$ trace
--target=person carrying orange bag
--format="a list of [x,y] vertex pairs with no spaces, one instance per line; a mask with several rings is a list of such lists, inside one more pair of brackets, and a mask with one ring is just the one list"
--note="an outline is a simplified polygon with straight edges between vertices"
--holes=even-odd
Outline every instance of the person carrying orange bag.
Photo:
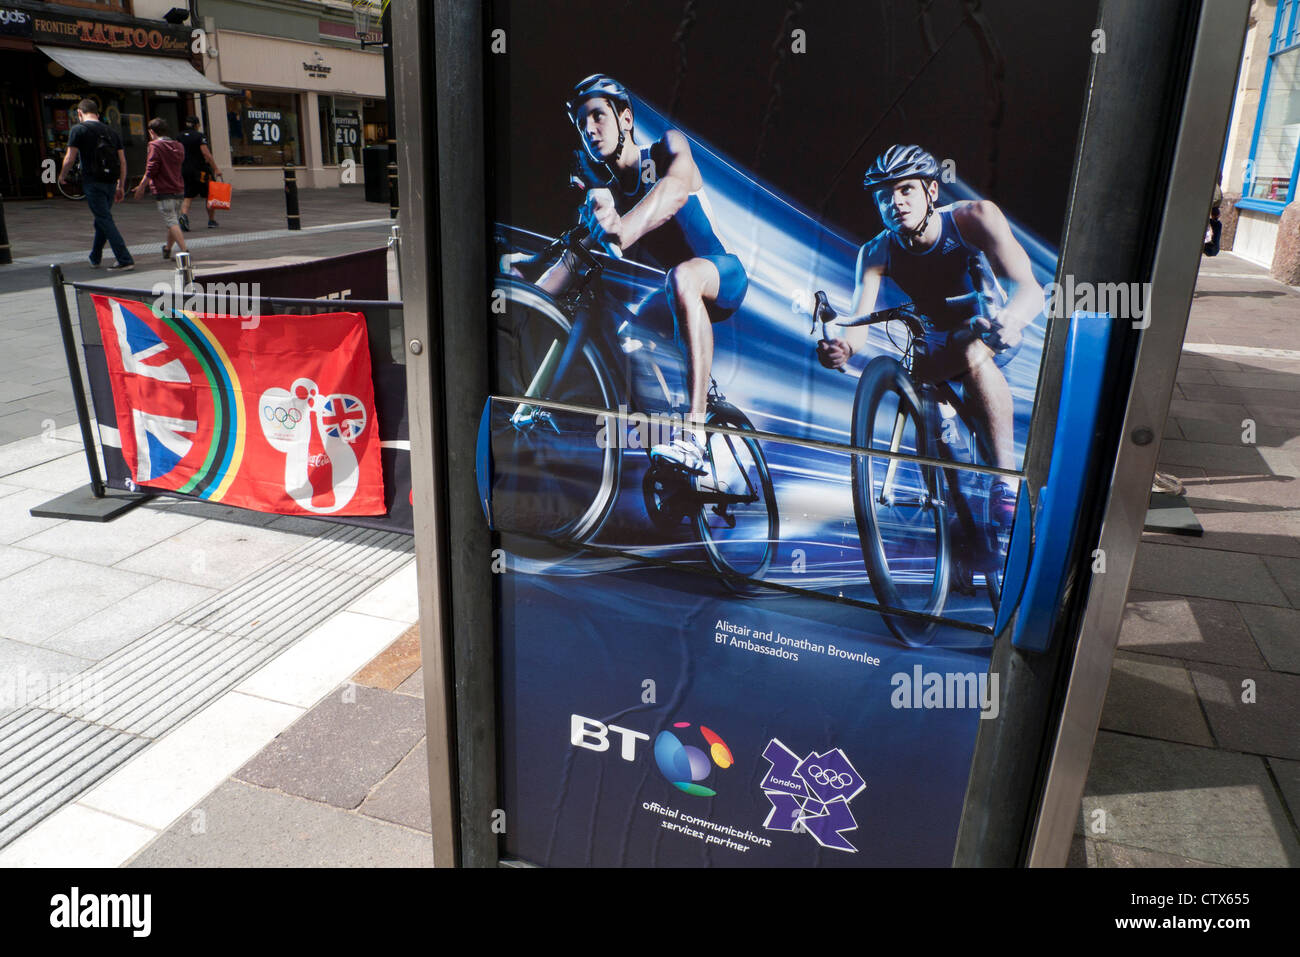
[[230,182],[213,180],[208,183],[208,191],[207,206],[210,210],[231,208],[232,190]]

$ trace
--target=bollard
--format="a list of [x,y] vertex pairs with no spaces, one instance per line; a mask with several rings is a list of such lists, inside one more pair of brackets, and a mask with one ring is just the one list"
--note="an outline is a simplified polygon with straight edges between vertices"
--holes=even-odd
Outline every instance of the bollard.
[[177,251],[174,256],[176,274],[181,290],[187,290],[194,282],[194,271],[190,254],[184,251]]
[[0,265],[12,264],[12,255],[8,239],[4,215],[4,210],[3,197],[0,197]]
[[390,218],[395,220],[398,216],[398,171],[396,162],[390,161],[387,166],[390,201]]
[[284,171],[287,228],[292,231],[301,230],[296,177],[296,171],[291,165],[286,163]]

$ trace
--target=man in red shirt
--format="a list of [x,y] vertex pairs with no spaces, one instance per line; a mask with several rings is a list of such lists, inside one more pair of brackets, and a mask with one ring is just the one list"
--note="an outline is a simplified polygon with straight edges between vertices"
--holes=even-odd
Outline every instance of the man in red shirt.
[[181,251],[188,251],[180,225],[180,208],[185,195],[182,168],[185,153],[182,144],[169,137],[169,128],[162,118],[153,118],[148,125],[150,141],[148,148],[145,174],[133,194],[136,199],[142,198],[146,187],[153,193],[167,231],[167,240],[161,248],[164,259],[171,259],[173,242]]

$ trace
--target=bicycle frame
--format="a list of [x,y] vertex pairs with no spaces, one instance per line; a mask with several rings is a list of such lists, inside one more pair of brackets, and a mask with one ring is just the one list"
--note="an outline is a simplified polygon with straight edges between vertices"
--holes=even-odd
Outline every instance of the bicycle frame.
[[[592,290],[594,284],[598,289],[605,267],[593,251],[583,244],[589,232],[580,225],[560,235],[535,257],[539,261],[549,261],[557,251],[561,256],[571,255],[586,269],[580,273],[575,270],[576,280],[556,302],[573,322],[572,331],[562,350],[556,342],[552,344],[522,398],[543,400],[563,377],[590,339],[607,360],[622,354],[613,339],[617,334],[608,318],[608,306],[598,301]],[[728,505],[749,504],[759,499],[759,493],[745,472],[746,494],[724,492],[715,461],[710,454],[707,458],[713,487],[696,487],[691,494],[695,501],[713,505],[716,511]],[[620,362],[608,361],[616,380],[614,386],[620,397],[626,396],[633,412],[642,412],[626,370],[619,372]],[[544,410],[539,405],[520,403],[511,415],[511,423],[518,428],[528,427]],[[655,359],[647,359],[666,401],[671,401],[670,391],[661,369]],[[725,401],[712,383],[709,395],[711,409]],[[731,435],[722,432],[733,458],[739,460]],[[583,299],[589,300],[583,309]]]

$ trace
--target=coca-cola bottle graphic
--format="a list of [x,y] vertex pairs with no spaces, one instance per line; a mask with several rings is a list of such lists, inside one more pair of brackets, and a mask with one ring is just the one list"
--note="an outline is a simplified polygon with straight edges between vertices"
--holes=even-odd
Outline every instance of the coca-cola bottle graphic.
[[333,509],[335,502],[333,467],[331,459],[325,448],[322,433],[323,427],[320,422],[319,412],[315,417],[308,449],[307,468],[308,480],[312,490],[311,505],[314,509],[327,510]]

